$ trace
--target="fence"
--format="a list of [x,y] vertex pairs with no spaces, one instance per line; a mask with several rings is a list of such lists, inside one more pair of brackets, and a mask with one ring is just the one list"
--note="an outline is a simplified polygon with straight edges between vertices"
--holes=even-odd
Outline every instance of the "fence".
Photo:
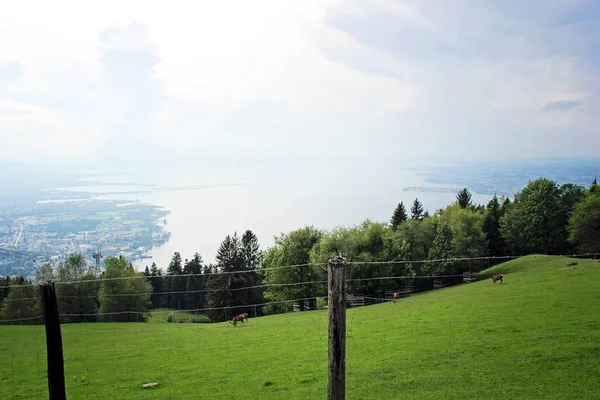
[[[348,277],[347,268],[386,267],[401,262],[357,263],[334,257],[327,267],[327,280],[244,286],[235,291],[317,287],[312,296],[270,300],[245,306],[251,317],[235,325],[190,316],[218,311],[230,317],[231,306],[155,312],[162,320],[143,323],[91,322],[58,324],[59,319],[74,317],[59,313],[61,301],[79,301],[84,305],[87,297],[74,290],[61,297],[62,282],[33,287],[37,298],[42,298],[43,314],[5,320],[0,327],[0,398],[102,399],[139,398],[329,398],[594,398],[599,387],[595,378],[600,371],[597,363],[600,328],[597,306],[600,295],[592,280],[599,277],[600,263],[576,256],[577,265],[567,266],[572,260],[553,258],[557,266],[519,271],[504,270],[504,284],[473,284],[473,272],[442,276],[388,276],[384,274],[362,278]],[[365,283],[382,282],[397,290],[382,290],[379,297],[359,293],[347,294],[351,286],[378,291]],[[294,312],[294,304],[312,305],[321,296],[327,296],[328,310]],[[144,315],[131,302],[124,312],[98,311],[96,316],[115,318],[125,314]],[[285,313],[255,318],[258,309],[286,304]],[[127,293],[108,293],[109,298],[124,304],[133,296]],[[454,290],[431,290],[437,280],[459,286]],[[279,267],[295,270],[327,266],[308,265]],[[191,323],[168,323],[165,318],[174,313],[175,320]],[[24,326],[30,322],[38,322],[42,316],[45,325]],[[392,303],[393,293],[402,293],[400,301]],[[185,292],[188,294],[210,293],[209,289]],[[111,283],[144,278],[112,279]],[[474,260],[463,259],[465,270]],[[161,294],[170,295],[178,291],[165,290]],[[26,302],[32,298],[4,300]],[[90,317],[85,312],[77,317]]]

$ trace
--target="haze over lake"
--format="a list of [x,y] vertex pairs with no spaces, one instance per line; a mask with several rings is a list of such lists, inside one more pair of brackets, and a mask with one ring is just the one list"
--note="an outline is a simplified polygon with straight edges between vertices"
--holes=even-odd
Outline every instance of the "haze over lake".
[[[70,189],[102,193],[98,198],[109,199],[135,199],[162,206],[169,210],[166,229],[173,234],[168,242],[150,252],[151,258],[134,263],[138,269],[155,262],[161,268],[166,268],[174,252],[179,251],[184,259],[192,257],[198,251],[206,262],[212,262],[218,246],[226,235],[250,229],[257,234],[263,249],[272,245],[274,235],[310,225],[326,230],[341,225],[348,226],[358,224],[368,218],[377,221],[388,221],[397,204],[403,200],[408,210],[417,196],[430,213],[451,203],[455,198],[455,193],[436,193],[403,191],[405,187],[424,186],[423,177],[412,171],[402,170],[395,165],[350,163],[330,166],[319,171],[300,165],[295,167],[267,168],[258,165],[195,169],[178,168],[157,170],[128,171],[119,175],[97,176],[93,178],[105,184],[98,186],[91,185]],[[486,203],[491,196],[473,194],[474,203]],[[448,187],[453,186],[427,184],[427,186]]]

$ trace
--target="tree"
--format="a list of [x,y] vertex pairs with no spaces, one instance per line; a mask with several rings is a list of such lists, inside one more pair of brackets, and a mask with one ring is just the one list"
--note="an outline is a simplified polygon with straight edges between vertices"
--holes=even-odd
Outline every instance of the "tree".
[[393,230],[395,231],[400,224],[404,222],[408,219],[407,213],[404,205],[402,201],[397,205],[397,206],[392,216],[390,223]]
[[416,198],[411,209],[411,218],[415,220],[422,220],[423,218],[423,207],[420,201]]
[[43,321],[40,303],[39,287],[21,276],[11,280],[12,288],[2,303],[0,310],[0,326],[4,320],[6,323],[24,325],[37,324]]
[[[316,245],[311,252],[311,262],[316,263],[327,264],[328,260],[333,256],[341,254],[349,261],[357,264],[347,266],[346,273],[348,280],[348,290],[351,294],[378,296],[383,295],[386,290],[394,290],[402,288],[406,283],[406,279],[399,278],[413,275],[407,264],[401,263],[385,265],[373,263],[384,261],[402,261],[401,242],[397,234],[386,224],[367,220],[359,225],[349,228],[339,228],[324,237],[321,242]],[[397,276],[399,279],[373,279],[371,278]]]
[[151,305],[150,298],[152,288],[145,278],[143,273],[137,273],[127,262],[123,256],[117,257],[109,257],[105,259],[106,269],[100,280],[99,298],[100,306],[99,310],[102,321],[118,322],[142,322],[146,321],[148,309]]
[[596,193],[598,191],[597,184],[597,180],[595,177],[589,189],[590,194],[591,193]]
[[57,278],[56,277],[53,270],[52,265],[51,265],[47,263],[43,265],[35,272],[34,281],[36,284],[40,284],[49,281],[55,280]]
[[[463,209],[457,204],[446,207],[441,216],[441,220],[445,222],[450,228],[452,236],[451,243],[451,252],[454,257],[459,258],[475,258],[487,255],[487,247],[485,235],[483,228],[485,216],[471,207]],[[452,272],[462,272],[469,270],[477,269],[483,266],[480,261],[469,261],[468,265],[464,263],[456,264]]]
[[492,199],[488,203],[486,210],[482,228],[485,235],[489,251],[489,255],[496,257],[505,255],[505,243],[500,230],[500,219],[502,215],[501,205],[498,198],[495,194]]
[[575,205],[568,223],[569,238],[570,242],[577,246],[577,250],[583,252],[596,253],[600,252],[600,191],[591,191],[591,187],[590,190],[581,202]]
[[319,283],[294,285],[292,283],[322,281],[325,277],[325,271],[319,266],[311,265],[310,253],[314,246],[320,242],[325,234],[311,225],[279,236],[275,238],[275,245],[266,251],[264,258],[263,267],[267,269],[263,271],[265,284],[270,285],[264,295],[266,300],[277,303],[268,305],[265,310],[266,313],[274,313],[291,311],[291,300],[316,297],[323,294],[323,287]]
[[260,259],[258,243],[255,235],[250,231],[246,231],[241,240],[234,231],[233,236],[227,235],[218,249],[216,257],[217,264],[216,269],[218,273],[210,275],[207,284],[208,292],[206,298],[209,307],[213,309],[210,313],[213,320],[223,320],[228,319],[232,316],[244,312],[260,312],[253,307],[258,293],[253,289],[249,289],[249,285],[254,287],[258,277],[254,271]]
[[204,288],[204,280],[202,275],[203,263],[202,257],[196,252],[190,261],[186,262],[183,271],[183,275],[188,275],[185,290],[185,299],[186,309],[191,310],[198,310],[204,308],[205,293],[203,292]]
[[[400,249],[402,260],[411,261],[416,261],[428,259],[427,258],[435,236],[435,226],[437,222],[437,217],[425,218],[422,222],[411,219],[406,221],[400,225],[397,231],[400,243]],[[414,271],[416,275],[422,275],[422,263],[416,263],[406,266]]]
[[58,310],[61,315],[61,322],[65,323],[86,322],[93,322],[97,320],[99,282],[95,274],[95,269],[87,264],[85,257],[81,252],[76,254],[70,254],[65,261],[58,264],[57,273],[57,280],[62,283],[56,286]]
[[447,222],[443,220],[437,225],[434,242],[429,252],[428,258],[432,262],[427,263],[425,267],[427,273],[433,275],[447,274],[452,272],[453,265],[452,261],[447,260],[452,257],[452,232]]
[[1,307],[1,302],[8,296],[12,284],[10,275],[5,277],[7,278],[3,278],[1,275],[0,278],[0,305]]
[[259,287],[263,281],[264,276],[257,270],[261,262],[262,256],[257,236],[251,230],[247,230],[242,237],[241,244],[241,254],[243,261],[243,268],[246,272],[241,276],[244,280],[244,287],[252,288],[241,292],[241,304],[255,305],[251,311],[254,316],[262,315],[262,307],[257,307],[256,304],[260,304],[264,302],[264,288]]
[[569,210],[564,204],[560,189],[555,181],[544,178],[529,182],[523,190],[515,195],[515,201],[501,219],[501,233],[513,254],[535,253],[554,254],[559,253],[564,250],[567,239],[566,222]]
[[166,290],[169,292],[166,296],[168,308],[183,309],[185,304],[184,295],[186,282],[184,278],[180,276],[183,274],[182,261],[181,256],[179,252],[175,252],[167,269],[166,286]]
[[159,269],[153,261],[150,271],[150,277],[149,281],[152,287],[152,292],[151,299],[152,307],[157,308],[161,307],[166,305],[167,301],[166,299],[163,300],[164,294],[163,296],[164,286],[165,280],[163,276],[162,269]]
[[472,196],[468,189],[467,188],[463,188],[463,189],[459,191],[456,197],[457,200],[457,204],[463,209],[464,209],[472,205]]
[[183,273],[182,262],[181,256],[179,252],[175,252],[168,267],[167,272],[168,275],[180,275]]

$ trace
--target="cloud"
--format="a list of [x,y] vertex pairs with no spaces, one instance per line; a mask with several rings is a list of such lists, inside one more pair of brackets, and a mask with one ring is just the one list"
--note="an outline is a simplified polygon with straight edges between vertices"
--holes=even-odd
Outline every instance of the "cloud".
[[[286,160],[290,161],[360,159],[370,166],[373,160],[444,159],[498,158],[531,154],[590,154],[600,143],[595,131],[600,110],[598,77],[600,32],[600,8],[592,1],[555,0],[542,5],[511,1],[506,2],[457,0],[449,7],[441,7],[437,0],[308,0],[300,2],[269,0],[236,4],[235,12],[224,3],[183,1],[174,13],[166,13],[158,3],[136,1],[87,3],[59,0],[51,5],[37,4],[35,16],[29,12],[34,3],[20,2],[0,14],[0,55],[0,102],[6,105],[0,113],[4,139],[10,139],[13,147],[0,147],[0,158],[52,156],[40,148],[27,149],[25,142],[33,138],[64,140],[80,146],[78,155],[92,162],[148,164],[184,160]],[[63,11],[68,9],[79,18],[67,18]],[[58,159],[66,151],[56,146]],[[56,22],[52,26],[42,23],[49,18]]]
[[31,157],[22,157],[27,154],[35,154],[35,159],[39,161],[51,161],[57,158],[71,157],[78,158],[79,154],[87,152],[86,139],[77,135],[68,117],[57,112],[23,103],[0,101],[0,139],[3,158],[18,161],[32,161]]
[[567,111],[575,109],[579,109],[582,103],[577,101],[566,101],[562,100],[548,103],[543,106],[543,110],[548,112],[557,111]]
[[111,26],[100,30],[98,34],[100,41],[99,51],[103,86],[101,110],[103,117],[99,124],[99,128],[102,132],[102,141],[112,147],[111,151],[116,157],[129,154],[133,151],[146,152],[148,142],[147,137],[156,116],[166,100],[162,82],[156,77],[155,68],[161,62],[157,46],[148,36],[147,27],[138,21],[134,21],[122,26]]
[[21,62],[17,61],[8,61],[3,63],[0,62],[0,84],[7,83],[12,83],[18,81],[21,77],[25,68],[25,67]]

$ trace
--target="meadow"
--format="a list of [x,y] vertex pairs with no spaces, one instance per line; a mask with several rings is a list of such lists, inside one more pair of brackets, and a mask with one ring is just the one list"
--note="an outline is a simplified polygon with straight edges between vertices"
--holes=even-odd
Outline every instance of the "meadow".
[[[598,261],[534,255],[507,262],[480,273],[480,281],[415,295],[399,301],[351,309],[347,313],[347,399],[512,399],[516,398],[573,399],[597,399],[600,386],[600,265]],[[62,325],[67,395],[69,399],[237,398],[266,399],[326,399],[327,375],[327,311],[323,310],[253,318],[235,328],[227,322],[214,324],[166,323],[166,314],[171,311],[162,309],[154,314],[151,323],[98,323]],[[47,399],[44,326],[0,326],[0,399]],[[493,284],[488,277],[493,273],[504,273],[504,283]],[[159,386],[149,389],[140,388],[145,382],[157,382]],[[578,265],[566,266],[570,261],[577,261]]]

